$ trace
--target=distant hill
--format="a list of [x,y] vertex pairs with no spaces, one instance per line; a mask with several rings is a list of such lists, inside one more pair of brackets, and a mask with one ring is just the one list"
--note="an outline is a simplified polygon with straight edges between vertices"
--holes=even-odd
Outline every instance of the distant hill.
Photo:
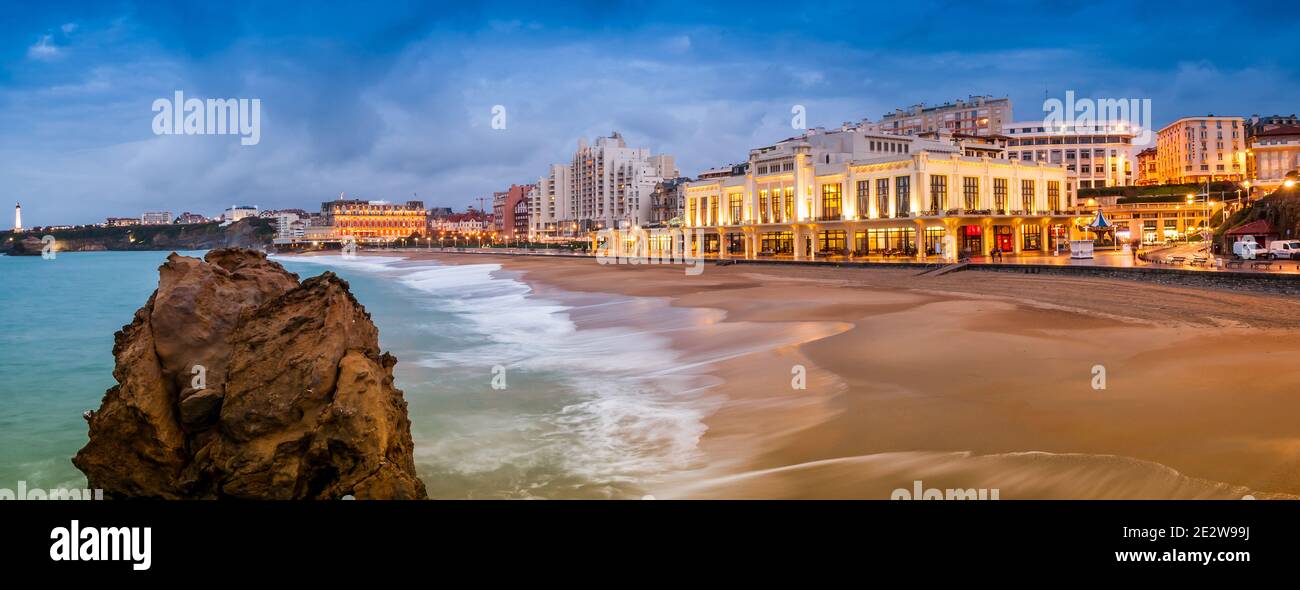
[[224,227],[217,223],[108,227],[89,227],[66,230],[34,230],[16,234],[9,232],[0,233],[0,252],[12,255],[39,255],[42,247],[42,236],[51,235],[55,238],[58,252],[157,250],[200,250],[227,247],[241,247],[262,250],[268,250],[277,231],[273,221],[259,218],[246,218]]

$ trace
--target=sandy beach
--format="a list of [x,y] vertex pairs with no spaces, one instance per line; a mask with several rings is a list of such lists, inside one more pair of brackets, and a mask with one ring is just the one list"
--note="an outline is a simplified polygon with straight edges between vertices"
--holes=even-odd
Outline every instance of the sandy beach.
[[[1163,286],[1120,280],[975,272],[921,278],[914,269],[845,269],[787,266],[708,266],[701,276],[687,276],[681,267],[598,265],[594,260],[411,252],[404,255],[456,264],[494,263],[519,274],[540,293],[587,292],[670,299],[672,306],[718,310],[692,327],[667,334],[687,361],[681,371],[711,376],[711,388],[725,400],[706,421],[701,464],[657,483],[649,491],[657,498],[889,498],[894,490],[915,487],[997,490],[1001,499],[1096,498],[1264,498],[1300,496],[1300,371],[1300,324],[1291,298]],[[1105,367],[1105,389],[1093,389],[1096,366]],[[805,389],[792,383],[800,366],[806,376]]]

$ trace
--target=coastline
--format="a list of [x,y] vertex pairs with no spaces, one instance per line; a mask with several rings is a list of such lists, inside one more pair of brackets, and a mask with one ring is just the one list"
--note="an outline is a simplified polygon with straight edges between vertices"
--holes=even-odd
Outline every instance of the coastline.
[[[454,264],[497,264],[548,296],[585,292],[668,299],[672,306],[718,311],[690,328],[666,334],[689,361],[684,369],[714,378],[710,389],[725,396],[700,441],[704,462],[655,485],[649,492],[657,498],[889,498],[892,490],[913,486],[998,489],[1002,498],[1202,498],[1279,497],[1300,494],[1300,478],[1293,474],[1300,429],[1287,423],[1298,404],[1286,396],[1300,381],[1285,372],[1265,386],[1250,383],[1249,375],[1264,366],[1290,367],[1300,356],[1294,333],[1300,321],[1270,314],[1292,299],[1163,286],[1104,279],[962,273],[924,279],[905,269],[750,268],[708,266],[703,276],[686,277],[680,267],[600,266],[594,261],[407,251],[402,256]],[[1109,379],[1105,391],[1092,389],[1092,365],[1104,365]],[[807,390],[791,388],[791,367],[806,367]],[[580,326],[587,322],[580,309],[573,318]],[[590,323],[616,322],[604,314]]]

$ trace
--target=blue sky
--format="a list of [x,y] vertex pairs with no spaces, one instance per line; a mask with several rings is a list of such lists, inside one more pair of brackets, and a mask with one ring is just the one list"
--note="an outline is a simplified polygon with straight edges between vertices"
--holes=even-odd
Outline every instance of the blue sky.
[[[426,3],[108,2],[9,4],[0,25],[0,193],[23,204],[26,225],[91,222],[153,210],[216,212],[232,203],[313,209],[342,192],[360,198],[404,200],[415,194],[431,206],[463,207],[514,182],[534,182],[549,163],[569,160],[578,139],[621,131],[630,143],[675,155],[684,174],[744,159],[748,149],[790,136],[790,106],[805,105],[810,126],[834,126],[923,101],[934,104],[979,93],[1011,96],[1017,120],[1040,119],[1043,96],[1151,98],[1156,125],[1192,114],[1291,114],[1300,109],[1300,22],[1290,16],[1294,3],[1082,3],[1036,2],[780,3],[630,2]],[[261,142],[247,147],[231,136],[156,136],[150,104],[178,90],[193,98],[261,98]],[[507,107],[507,129],[491,129],[492,105]]]

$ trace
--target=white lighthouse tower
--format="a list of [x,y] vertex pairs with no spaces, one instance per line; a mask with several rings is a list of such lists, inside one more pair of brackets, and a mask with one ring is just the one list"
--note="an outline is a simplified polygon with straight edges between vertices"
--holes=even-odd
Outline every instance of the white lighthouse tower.
[[22,232],[23,229],[22,224],[21,211],[21,207],[20,203],[16,203],[15,210],[14,229],[14,233]]

